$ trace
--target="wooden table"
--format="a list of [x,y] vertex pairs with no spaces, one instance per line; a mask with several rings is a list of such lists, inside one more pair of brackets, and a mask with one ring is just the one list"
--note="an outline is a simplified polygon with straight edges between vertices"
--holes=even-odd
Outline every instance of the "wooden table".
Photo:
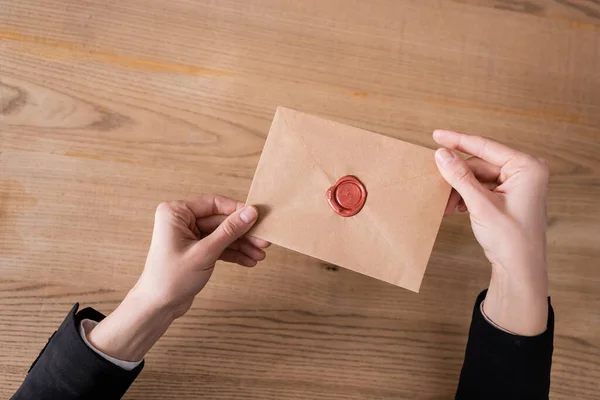
[[[161,200],[214,192],[245,199],[276,105],[285,105],[433,148],[431,130],[440,127],[483,134],[548,159],[552,171],[549,199],[549,258],[552,295],[557,314],[552,399],[593,399],[600,389],[600,5],[593,0],[331,1],[218,0],[203,3],[194,1],[0,0],[0,384],[0,397],[7,398],[18,386],[34,358],[76,300],[107,313],[113,310],[141,271],[150,237],[154,208]],[[447,399],[453,396],[461,365],[473,301],[489,279],[489,266],[471,234],[467,216],[457,216],[444,221],[419,295],[280,248],[271,249],[268,261],[253,271],[221,264],[189,314],[177,322],[147,357],[147,366],[126,397],[133,399],[302,399]]]

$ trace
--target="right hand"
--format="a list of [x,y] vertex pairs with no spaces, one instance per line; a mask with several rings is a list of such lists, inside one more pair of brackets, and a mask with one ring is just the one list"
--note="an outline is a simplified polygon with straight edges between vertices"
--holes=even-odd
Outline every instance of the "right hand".
[[[546,197],[549,171],[545,161],[520,152],[486,138],[437,129],[433,134],[434,140],[445,148],[437,150],[435,158],[441,174],[453,188],[445,213],[450,216],[456,208],[459,212],[469,211],[473,231],[492,267],[492,277],[484,305],[484,311],[491,320],[503,328],[517,334],[533,336],[545,332],[548,313],[548,282],[546,256]],[[474,155],[465,161],[451,150],[456,150]]]

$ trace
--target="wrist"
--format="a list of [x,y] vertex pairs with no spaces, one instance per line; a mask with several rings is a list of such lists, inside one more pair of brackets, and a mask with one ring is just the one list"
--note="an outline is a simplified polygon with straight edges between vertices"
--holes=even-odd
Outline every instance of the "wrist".
[[138,361],[143,359],[147,353],[166,331],[174,319],[169,309],[147,299],[132,289],[119,306],[87,335],[88,340],[93,347],[105,354],[123,361]]
[[544,332],[547,326],[548,310],[548,279],[545,265],[532,265],[521,268],[510,268],[514,270],[522,271],[518,274],[507,272],[506,269],[493,267],[489,288],[483,306],[483,310],[486,316],[497,325],[506,330],[518,335],[527,336],[535,336]]
[[125,315],[129,315],[131,319],[148,325],[149,326],[158,328],[163,327],[168,328],[175,319],[171,307],[156,300],[134,287],[129,292],[117,309]]

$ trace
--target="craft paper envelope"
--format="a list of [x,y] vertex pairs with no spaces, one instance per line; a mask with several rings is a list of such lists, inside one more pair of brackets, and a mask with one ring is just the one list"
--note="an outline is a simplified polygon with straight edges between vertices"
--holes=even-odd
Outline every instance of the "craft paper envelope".
[[[261,216],[251,234],[282,246],[387,282],[418,292],[451,189],[438,172],[432,150],[350,126],[280,107],[276,111],[251,187],[246,203],[258,206]],[[367,189],[366,203],[359,213],[351,217],[338,216],[327,201],[326,192],[340,178],[347,175],[355,175]]]

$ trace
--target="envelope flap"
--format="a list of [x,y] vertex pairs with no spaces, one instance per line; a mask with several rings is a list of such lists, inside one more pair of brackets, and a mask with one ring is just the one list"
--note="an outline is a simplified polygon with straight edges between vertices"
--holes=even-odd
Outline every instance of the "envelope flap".
[[270,177],[270,179],[253,179],[247,202],[257,205],[274,203],[278,204],[278,212],[283,208],[294,209],[305,205],[311,196],[320,196],[313,187],[329,187],[331,179],[304,141],[302,135],[296,134],[289,124],[284,113],[279,112],[280,107],[273,120],[263,153],[256,170],[255,177]]
[[[304,145],[316,162],[334,183],[340,176],[349,175],[360,175],[362,180],[368,181],[371,188],[378,187],[382,185],[393,185],[407,180],[419,178],[428,174],[439,176],[437,168],[432,168],[433,150],[358,128],[295,111],[287,108],[279,107],[276,113],[285,123],[288,130],[301,139]],[[382,175],[382,170],[390,170],[391,166],[398,171],[402,171],[402,174],[387,173]]]

